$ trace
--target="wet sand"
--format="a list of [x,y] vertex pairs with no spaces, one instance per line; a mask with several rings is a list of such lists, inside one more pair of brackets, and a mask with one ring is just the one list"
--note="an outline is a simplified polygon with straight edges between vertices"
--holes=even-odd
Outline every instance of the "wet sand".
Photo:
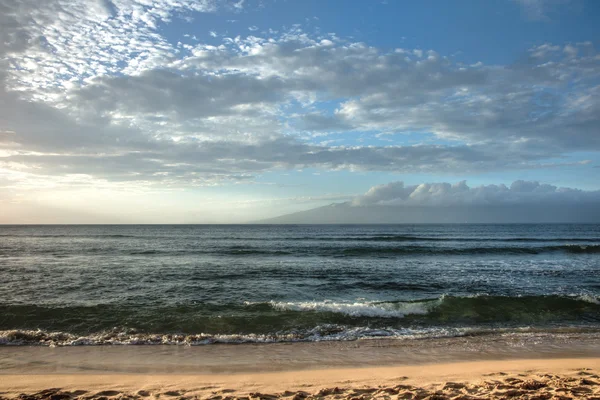
[[472,361],[600,357],[600,334],[596,332],[589,333],[575,332],[534,333],[490,335],[418,340],[372,340],[259,344],[193,346],[75,346],[51,348],[40,346],[0,346],[0,374],[20,374],[85,373],[108,374],[114,373],[135,374],[195,374],[291,371],[314,369],[415,365]]

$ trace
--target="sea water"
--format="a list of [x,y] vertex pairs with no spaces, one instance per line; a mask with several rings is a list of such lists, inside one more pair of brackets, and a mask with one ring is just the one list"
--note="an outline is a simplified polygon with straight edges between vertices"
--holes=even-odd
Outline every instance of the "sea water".
[[410,339],[532,332],[600,332],[600,225],[578,224],[476,225],[190,225],[0,226],[0,345],[192,344],[353,340],[360,339]]

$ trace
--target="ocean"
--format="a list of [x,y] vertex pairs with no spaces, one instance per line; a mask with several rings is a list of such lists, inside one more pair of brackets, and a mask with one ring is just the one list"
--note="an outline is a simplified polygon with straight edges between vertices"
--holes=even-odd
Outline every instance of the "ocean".
[[138,344],[209,345],[219,343],[253,343],[331,341],[370,339],[404,340],[526,333],[581,332],[600,335],[600,225],[580,224],[474,225],[188,225],[0,226],[0,344],[52,346]]

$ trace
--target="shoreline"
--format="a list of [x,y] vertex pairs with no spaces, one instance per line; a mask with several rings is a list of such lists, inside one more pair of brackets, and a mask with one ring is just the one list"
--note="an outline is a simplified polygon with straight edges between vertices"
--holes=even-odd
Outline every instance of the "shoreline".
[[600,358],[600,333],[570,333],[554,334],[538,332],[534,334],[508,334],[408,340],[382,339],[368,339],[364,340],[255,344],[221,344],[197,346],[173,345],[119,345],[51,347],[43,346],[0,346],[0,376],[8,374],[115,374],[200,374],[272,372],[338,368],[424,365],[428,364],[500,360],[576,358]]
[[226,400],[322,399],[357,400],[443,399],[470,400],[489,398],[542,399],[600,398],[600,335],[563,334],[559,335],[507,335],[402,341],[392,340],[363,340],[348,342],[287,343],[197,346],[86,346],[74,347],[10,346],[0,347],[0,400],[18,398],[22,400],[149,400],[164,399],[191,400],[195,399]]
[[[321,326],[325,331],[329,329],[329,333],[315,332],[320,326],[308,331],[312,335],[304,337],[297,332],[258,333],[188,333],[180,332],[152,333],[112,330],[85,334],[39,329],[12,329],[0,330],[0,347],[35,346],[51,347],[112,346],[192,346],[227,345],[261,345],[334,342],[387,341],[407,342],[425,340],[450,340],[464,338],[486,337],[491,338],[513,335],[530,336],[561,336],[570,335],[577,338],[588,336],[600,336],[600,324],[579,325],[535,326],[442,326],[397,328],[347,327],[333,327]],[[582,299],[594,304],[598,304],[596,300]]]

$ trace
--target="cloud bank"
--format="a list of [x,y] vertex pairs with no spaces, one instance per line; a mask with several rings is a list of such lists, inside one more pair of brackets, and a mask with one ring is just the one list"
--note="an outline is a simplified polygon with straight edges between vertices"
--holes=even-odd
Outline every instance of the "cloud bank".
[[537,182],[518,180],[509,186],[492,184],[470,187],[463,181],[456,183],[425,183],[417,185],[406,185],[402,182],[393,182],[372,187],[363,195],[356,196],[350,201],[330,205],[260,221],[261,223],[288,224],[382,224],[405,223],[409,224],[428,223],[573,223],[600,223],[600,191],[587,191],[570,188],[563,188]]
[[556,205],[575,206],[583,204],[590,205],[600,205],[600,191],[586,191],[578,189],[559,187],[534,181],[527,181],[519,180],[513,182],[510,186],[493,184],[470,187],[463,181],[453,184],[445,182],[441,183],[427,183],[406,186],[402,181],[374,186],[363,195],[359,196],[352,200],[352,206],[418,206],[439,207],[476,205],[481,206],[503,206],[536,205],[542,207],[548,205]]

